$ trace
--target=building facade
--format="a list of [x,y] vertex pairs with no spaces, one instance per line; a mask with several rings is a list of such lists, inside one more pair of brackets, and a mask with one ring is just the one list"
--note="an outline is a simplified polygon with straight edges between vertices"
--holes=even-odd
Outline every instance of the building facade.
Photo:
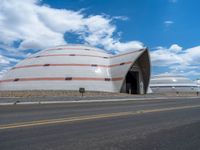
[[193,81],[183,76],[169,75],[156,75],[151,78],[150,85],[151,90],[152,88],[153,93],[165,93],[182,92],[196,92],[198,91],[198,87],[196,83]]
[[143,94],[147,92],[147,90],[150,78],[150,62],[149,53],[147,49],[143,49],[131,51],[125,53],[121,53],[117,55],[108,54],[104,50],[84,45],[66,45],[64,46],[59,46],[43,50],[37,53],[32,55],[24,60],[20,62],[6,73],[3,78],[0,82],[0,90],[12,91],[27,90],[71,90],[76,91],[80,88],[85,88],[86,91],[93,91],[116,92],[128,93],[137,94]]

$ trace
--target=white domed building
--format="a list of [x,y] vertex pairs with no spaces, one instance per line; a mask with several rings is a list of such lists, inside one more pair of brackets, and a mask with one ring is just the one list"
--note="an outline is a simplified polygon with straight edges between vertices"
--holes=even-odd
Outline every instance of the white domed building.
[[197,83],[198,89],[200,92],[200,79],[197,79],[195,82]]
[[43,50],[25,59],[20,62],[5,74],[3,78],[0,82],[0,91],[14,91],[37,90],[68,90],[77,91],[81,88],[85,88],[86,91],[120,92],[125,93],[139,94],[143,94],[147,92],[148,87],[150,78],[150,62],[149,53],[147,49],[143,49],[130,51],[116,55],[108,54],[104,50],[84,45],[67,45],[63,46],[59,46]]
[[198,87],[196,83],[193,81],[183,76],[169,75],[156,75],[151,78],[150,85],[151,90],[152,88],[153,93],[165,93],[182,92],[196,92],[198,91]]

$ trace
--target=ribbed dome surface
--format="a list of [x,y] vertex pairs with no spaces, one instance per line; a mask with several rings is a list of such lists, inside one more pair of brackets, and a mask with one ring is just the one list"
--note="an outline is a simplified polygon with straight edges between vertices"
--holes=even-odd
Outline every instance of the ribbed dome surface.
[[97,48],[84,45],[66,45],[62,46],[59,46],[43,50],[37,53],[32,55],[24,60],[20,62],[9,71],[6,74],[0,82],[0,90],[77,90],[81,87],[84,87],[86,90],[93,91],[119,92],[125,77],[128,71],[135,61],[142,55],[148,51],[145,49],[124,53],[117,55],[112,55],[107,53],[103,50]]
[[161,76],[156,76],[152,77],[151,81],[151,85],[157,84],[164,85],[175,85],[173,86],[180,85],[186,85],[191,86],[189,85],[193,86],[196,84],[191,80],[185,77],[181,76],[171,76],[163,75]]
[[175,91],[187,91],[185,92],[196,91],[197,89],[197,84],[191,80],[183,76],[167,75],[156,75],[158,76],[153,76],[150,81],[150,86],[154,92],[159,91],[165,92],[170,91],[174,92]]

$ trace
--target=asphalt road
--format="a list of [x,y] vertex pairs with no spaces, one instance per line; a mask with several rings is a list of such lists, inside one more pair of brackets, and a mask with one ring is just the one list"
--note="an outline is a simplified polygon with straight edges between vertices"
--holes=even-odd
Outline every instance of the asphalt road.
[[200,99],[168,99],[164,100],[129,101],[119,102],[109,102],[87,103],[61,104],[20,105],[6,106],[0,106],[0,150],[105,150],[177,150],[200,150]]

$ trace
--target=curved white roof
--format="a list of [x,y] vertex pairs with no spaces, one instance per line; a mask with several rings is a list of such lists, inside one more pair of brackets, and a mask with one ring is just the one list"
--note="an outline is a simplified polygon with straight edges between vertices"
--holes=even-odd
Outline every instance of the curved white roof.
[[[9,71],[6,74],[0,82],[0,90],[77,90],[82,87],[89,91],[97,91],[118,92],[120,91],[122,84],[127,73],[130,68],[138,58],[142,57],[148,53],[147,49],[143,49],[136,51],[131,51],[127,53],[123,53],[116,55],[108,54],[103,50],[93,47],[85,45],[64,45],[43,50],[37,53],[32,55],[24,60],[20,62]],[[148,84],[149,77],[146,76],[145,84]],[[145,75],[148,76],[150,68],[148,71]],[[145,60],[149,63],[149,59]]]
[[196,84],[191,80],[183,76],[167,75],[155,75],[157,76],[153,76],[151,79],[150,84],[152,86],[158,86],[156,85],[163,86],[161,85],[165,86],[167,85],[174,86],[196,86]]
[[200,79],[196,80],[196,82],[199,86],[200,84]]
[[164,92],[195,92],[199,89],[198,88],[197,84],[193,81],[183,76],[169,75],[155,75],[157,76],[153,76],[150,81],[150,86],[153,91],[153,92],[157,93]]

